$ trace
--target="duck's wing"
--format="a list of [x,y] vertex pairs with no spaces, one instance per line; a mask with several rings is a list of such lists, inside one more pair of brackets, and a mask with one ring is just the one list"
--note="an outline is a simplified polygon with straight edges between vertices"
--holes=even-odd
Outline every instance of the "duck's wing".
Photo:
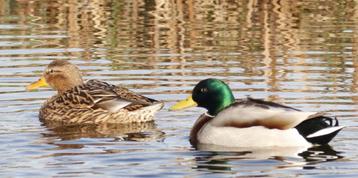
[[135,93],[131,91],[126,88],[119,86],[112,85],[102,81],[96,80],[88,80],[85,85],[81,86],[83,91],[87,93],[87,94],[91,96],[94,103],[93,108],[100,108],[114,112],[116,112],[121,109],[125,109],[130,111],[138,109],[147,106],[151,105],[157,101]]
[[263,126],[267,128],[276,129],[283,129],[281,130],[292,128],[304,121],[324,115],[324,113],[308,112],[304,112],[294,108],[272,102],[260,100],[259,99],[247,98],[248,99],[238,100],[230,106],[225,109],[219,113],[216,117],[211,123],[217,126],[227,126],[243,128],[247,127],[256,126]]

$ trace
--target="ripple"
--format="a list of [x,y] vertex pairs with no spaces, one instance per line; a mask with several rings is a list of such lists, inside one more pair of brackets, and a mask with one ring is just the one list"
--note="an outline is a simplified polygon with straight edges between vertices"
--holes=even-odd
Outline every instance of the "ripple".
[[80,52],[84,50],[82,49],[77,48],[69,49],[62,49],[46,48],[43,48],[39,49],[20,49],[4,50],[0,50],[0,55],[11,55],[28,54],[38,54],[45,53],[47,54],[52,53],[56,53],[73,52]]
[[[137,177],[234,177],[275,177],[340,176],[355,177],[358,173],[356,143],[358,101],[356,96],[357,88],[357,66],[355,58],[356,37],[354,33],[356,21],[351,12],[358,10],[350,1],[334,2],[295,1],[291,2],[235,2],[227,1],[211,3],[205,1],[171,2],[159,2],[116,1],[110,2],[74,1],[70,3],[55,0],[47,3],[35,1],[6,1],[0,7],[0,105],[2,117],[0,123],[0,177]],[[332,141],[331,146],[313,147],[305,150],[295,149],[232,149],[203,146],[201,150],[196,150],[189,145],[188,136],[193,123],[204,110],[198,107],[178,112],[168,112],[169,106],[188,95],[198,81],[210,77],[222,79],[229,84],[237,98],[249,96],[277,102],[308,111],[326,112],[338,118],[341,124],[348,126]],[[44,88],[31,92],[25,91],[25,86],[39,78],[47,64],[56,59],[69,60],[82,70],[85,79],[99,79],[114,84],[121,84],[134,91],[166,102],[164,109],[156,115],[156,122],[127,126],[120,125],[80,126],[64,127],[55,123],[45,124],[38,121],[38,111],[44,101],[55,93],[51,88]]]

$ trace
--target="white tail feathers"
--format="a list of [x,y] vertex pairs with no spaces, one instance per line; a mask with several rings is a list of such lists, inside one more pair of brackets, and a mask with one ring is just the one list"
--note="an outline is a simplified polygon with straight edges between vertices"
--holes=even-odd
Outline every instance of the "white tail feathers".
[[144,107],[139,110],[144,111],[148,111],[153,112],[153,114],[157,111],[158,111],[163,108],[164,104],[165,103],[159,102],[157,103],[155,103],[151,105],[147,106]]
[[311,134],[306,137],[307,138],[311,138],[318,137],[331,134],[332,133],[340,130],[344,128],[344,126],[335,126],[333,127],[329,127],[318,131]]

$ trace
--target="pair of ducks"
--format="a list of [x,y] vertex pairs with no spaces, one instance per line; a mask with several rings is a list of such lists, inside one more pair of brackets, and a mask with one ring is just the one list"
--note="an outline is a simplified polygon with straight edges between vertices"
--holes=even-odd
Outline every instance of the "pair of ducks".
[[[211,144],[232,147],[248,147],[281,146],[285,147],[296,146],[311,146],[315,144],[327,144],[344,126],[339,126],[337,118],[325,117],[324,113],[304,112],[294,108],[271,102],[251,98],[241,99],[235,99],[229,86],[219,79],[207,79],[199,82],[194,88],[191,96],[171,107],[170,110],[177,110],[195,106],[206,108],[208,112],[201,115],[195,123],[190,134],[190,143],[195,146],[199,144]],[[44,122],[56,121],[65,124],[97,124],[106,123],[121,124],[152,121],[155,113],[161,109],[164,104],[158,101],[135,93],[121,86],[115,86],[99,80],[91,80],[84,82],[79,68],[65,60],[56,60],[51,62],[39,80],[26,87],[29,91],[44,86],[50,86],[58,92],[44,103],[40,110],[39,115],[40,120]]]

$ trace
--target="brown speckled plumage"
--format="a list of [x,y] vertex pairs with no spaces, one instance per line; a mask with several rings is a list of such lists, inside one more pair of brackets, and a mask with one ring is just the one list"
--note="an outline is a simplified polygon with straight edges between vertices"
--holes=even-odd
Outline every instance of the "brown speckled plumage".
[[[44,74],[44,77],[48,83],[51,86],[59,92],[46,101],[40,109],[39,117],[41,121],[48,122],[53,121],[60,122],[64,124],[81,124],[122,123],[145,122],[154,120],[154,113],[163,107],[163,103],[157,101],[135,93],[123,87],[112,85],[102,81],[96,80],[92,80],[82,83],[80,82],[66,90],[59,91],[57,87],[59,83],[49,83],[54,81],[56,82],[60,81],[66,84],[66,77],[71,76],[76,76],[71,73],[79,73],[78,68],[66,61],[54,61],[49,65]],[[82,81],[82,79],[72,80],[75,81]],[[73,67],[69,70],[68,66]],[[53,81],[47,81],[49,78]],[[52,69],[57,71],[53,72]],[[80,73],[78,76],[81,77]]]

